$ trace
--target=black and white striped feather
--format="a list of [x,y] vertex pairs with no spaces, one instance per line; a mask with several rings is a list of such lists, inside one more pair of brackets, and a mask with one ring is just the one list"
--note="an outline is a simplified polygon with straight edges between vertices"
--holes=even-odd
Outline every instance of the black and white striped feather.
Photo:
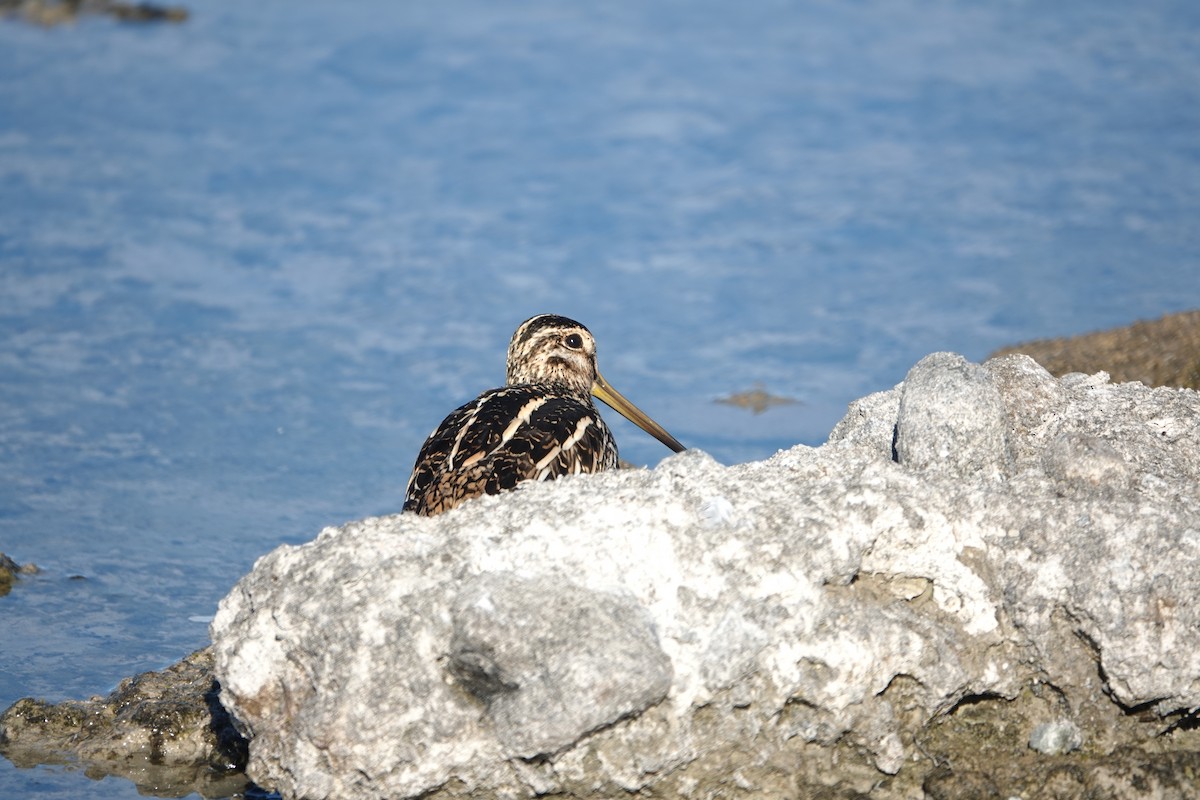
[[492,389],[449,415],[423,446],[409,482],[404,510],[434,516],[472,497],[510,490],[522,481],[553,479],[564,475],[597,472],[618,466],[617,445],[594,405],[575,396],[548,390],[544,385],[528,384]]

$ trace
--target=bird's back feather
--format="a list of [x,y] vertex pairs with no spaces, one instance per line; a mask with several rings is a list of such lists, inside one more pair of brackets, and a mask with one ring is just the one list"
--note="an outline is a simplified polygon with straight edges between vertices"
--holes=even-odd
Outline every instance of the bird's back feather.
[[451,413],[425,443],[419,455],[407,488],[404,510],[435,516],[471,497],[509,490],[524,480],[549,480],[562,475],[606,470],[617,466],[617,450],[613,437],[593,405],[565,392],[557,392],[543,385],[517,385],[491,390]]

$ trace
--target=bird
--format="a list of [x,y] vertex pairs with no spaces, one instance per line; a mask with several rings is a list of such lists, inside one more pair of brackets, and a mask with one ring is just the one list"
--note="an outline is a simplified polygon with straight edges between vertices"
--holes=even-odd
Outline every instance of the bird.
[[403,510],[426,516],[438,515],[473,497],[511,490],[521,482],[551,480],[567,474],[594,473],[618,466],[617,444],[591,398],[595,396],[675,452],[683,452],[683,445],[611,386],[597,370],[595,337],[583,324],[563,316],[542,313],[523,322],[513,334],[507,350],[506,385],[485,392],[448,415],[422,445],[407,485]]

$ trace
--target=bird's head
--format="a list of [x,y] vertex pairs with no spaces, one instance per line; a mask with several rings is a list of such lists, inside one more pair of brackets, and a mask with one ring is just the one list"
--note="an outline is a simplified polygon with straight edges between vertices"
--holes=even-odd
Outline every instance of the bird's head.
[[596,344],[591,332],[582,324],[562,316],[544,314],[533,317],[520,325],[510,341],[507,359],[507,384],[549,384],[565,388],[572,394],[585,398],[589,398],[598,373],[596,363]]
[[507,360],[507,384],[547,384],[563,389],[587,403],[595,396],[676,452],[684,450],[684,446],[608,383],[597,369],[595,339],[587,328],[578,322],[561,316],[546,314],[531,318],[520,325],[510,341]]

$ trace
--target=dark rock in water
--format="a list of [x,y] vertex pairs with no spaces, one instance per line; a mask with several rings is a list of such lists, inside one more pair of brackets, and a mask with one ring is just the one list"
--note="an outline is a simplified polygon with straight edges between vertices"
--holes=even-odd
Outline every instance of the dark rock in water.
[[20,565],[4,554],[0,552],[0,596],[7,594],[11,589],[18,576],[35,574],[39,571],[35,564]]
[[242,771],[246,758],[246,744],[217,700],[219,688],[214,680],[211,648],[205,648],[161,672],[148,672],[125,680],[107,697],[53,704],[30,698],[21,699],[0,716],[0,752],[18,767],[57,763],[82,765],[94,776],[119,775],[134,781],[142,792],[159,796],[179,796],[196,791],[207,797],[225,797],[245,789],[248,783]]
[[152,3],[131,3],[118,0],[0,0],[0,16],[13,16],[35,24],[51,26],[75,21],[79,16],[87,14],[109,16],[122,21],[141,22],[184,22],[189,16],[187,9],[179,6],[164,6]]
[[10,590],[13,582],[20,568],[18,564],[0,552],[0,596],[7,594]]
[[749,410],[755,415],[759,415],[776,406],[797,404],[801,402],[794,398],[769,394],[761,384],[756,384],[754,388],[740,392],[715,400],[715,402]]
[[1163,316],[1159,320],[1137,322],[1129,326],[1064,338],[1038,340],[1010,346],[993,353],[992,357],[1019,353],[1028,355],[1056,376],[1061,376],[1073,372],[1088,373],[1107,372],[1114,382],[1138,381],[1150,386],[1169,386],[1200,389],[1200,309]]

